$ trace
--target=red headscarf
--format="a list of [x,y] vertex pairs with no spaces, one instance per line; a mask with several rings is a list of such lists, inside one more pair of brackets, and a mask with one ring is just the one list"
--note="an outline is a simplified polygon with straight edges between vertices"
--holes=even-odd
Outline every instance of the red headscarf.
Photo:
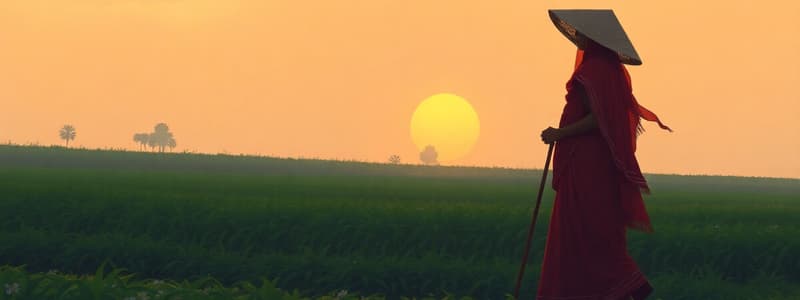
[[616,53],[590,40],[585,50],[578,50],[573,79],[581,83],[584,88],[589,99],[591,108],[600,130],[610,149],[615,164],[626,180],[621,187],[622,206],[628,226],[645,231],[653,231],[644,206],[640,191],[650,194],[650,190],[640,170],[637,159],[634,154],[636,150],[636,137],[644,131],[640,119],[657,122],[662,129],[673,131],[663,124],[653,112],[638,104],[632,93],[632,89],[628,72],[620,62]]

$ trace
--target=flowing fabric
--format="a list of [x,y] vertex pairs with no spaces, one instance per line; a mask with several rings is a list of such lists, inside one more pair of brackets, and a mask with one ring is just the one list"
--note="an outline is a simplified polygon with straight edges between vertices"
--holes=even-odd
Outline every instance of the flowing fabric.
[[[600,299],[617,300],[630,295],[638,295],[649,283],[627,252],[626,227],[649,232],[653,230],[640,192],[650,192],[634,155],[637,135],[642,132],[640,118],[657,122],[663,128],[669,130],[655,114],[638,104],[632,94],[629,76],[615,53],[592,42],[584,50],[577,53],[575,72],[567,84],[566,103],[560,121],[560,128],[576,122],[590,113],[594,114],[598,127],[587,132],[559,140],[555,148],[552,187],[557,190],[549,227],[537,298],[543,300],[581,300]],[[582,99],[588,99],[590,110],[585,107]]]

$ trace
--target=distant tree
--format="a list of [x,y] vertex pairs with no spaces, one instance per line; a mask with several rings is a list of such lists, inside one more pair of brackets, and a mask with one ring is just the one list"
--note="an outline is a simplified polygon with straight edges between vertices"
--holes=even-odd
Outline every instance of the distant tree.
[[388,160],[391,164],[400,164],[401,160],[400,156],[396,155],[391,155]]
[[424,163],[430,165],[438,165],[437,157],[438,159],[438,154],[435,149],[432,145],[429,145],[425,147],[425,148],[420,154],[420,160]]
[[134,141],[140,144],[140,150],[144,150],[144,149],[148,144],[150,135],[147,133],[138,133],[134,134],[133,139]]
[[66,146],[67,148],[70,140],[74,140],[76,136],[76,132],[75,128],[71,125],[64,125],[60,130],[59,132],[60,138],[66,141]]
[[154,151],[156,146],[157,146],[157,143],[155,139],[150,138],[151,134],[148,134],[147,146],[149,147],[151,151]]
[[170,148],[170,152],[177,146],[176,141],[174,138],[170,137],[170,141],[169,139],[167,146]]
[[175,147],[177,144],[174,138],[173,133],[169,131],[168,125],[164,123],[157,123],[154,128],[154,132],[150,133],[148,136],[147,144],[152,148],[157,148],[159,152],[163,152],[168,147],[171,149]]

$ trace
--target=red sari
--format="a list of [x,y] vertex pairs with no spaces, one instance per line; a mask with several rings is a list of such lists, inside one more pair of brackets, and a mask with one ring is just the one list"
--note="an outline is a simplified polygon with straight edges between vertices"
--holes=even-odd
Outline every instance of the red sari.
[[537,297],[541,300],[619,300],[632,296],[636,299],[644,299],[652,289],[647,280],[627,252],[626,239],[626,227],[652,233],[652,228],[640,191],[649,192],[647,184],[641,173],[634,154],[637,134],[641,132],[640,118],[657,121],[662,128],[667,129],[653,113],[638,104],[632,94],[628,75],[615,53],[592,42],[584,52],[579,50],[575,71],[567,84],[566,103],[560,121],[560,128],[582,119],[589,113],[582,102],[582,97],[587,97],[598,126],[591,131],[559,140],[555,148],[552,185],[556,193],[546,244]]

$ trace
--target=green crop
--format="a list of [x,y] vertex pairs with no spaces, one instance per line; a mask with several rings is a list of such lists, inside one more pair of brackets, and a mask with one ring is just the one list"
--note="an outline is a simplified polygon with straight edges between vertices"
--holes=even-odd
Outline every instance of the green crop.
[[[282,290],[299,290],[304,297],[320,297],[342,289],[365,295],[382,295],[388,298],[470,296],[479,299],[502,299],[512,291],[541,171],[481,168],[430,167],[349,162],[187,154],[163,154],[0,146],[0,264],[23,265],[33,273],[55,269],[74,274],[94,274],[104,262],[144,277],[179,282],[214,278],[222,288],[267,281]],[[647,175],[654,194],[645,198],[656,232],[651,235],[629,231],[629,251],[656,288],[653,299],[786,299],[800,296],[800,180],[701,176]],[[553,194],[547,188],[521,294],[532,295],[536,287]]]

